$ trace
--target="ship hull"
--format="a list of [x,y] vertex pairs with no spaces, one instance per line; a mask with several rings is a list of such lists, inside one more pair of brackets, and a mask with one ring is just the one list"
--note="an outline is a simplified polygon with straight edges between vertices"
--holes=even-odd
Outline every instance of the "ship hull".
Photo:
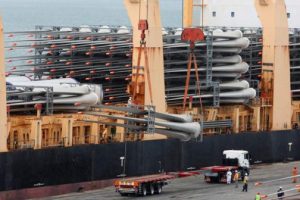
[[[149,174],[153,174],[163,171],[170,172],[203,167],[211,165],[219,165],[222,161],[222,151],[228,149],[239,149],[248,150],[252,156],[252,162],[257,163],[267,163],[280,162],[290,160],[300,160],[300,130],[290,130],[288,131],[260,132],[210,136],[204,137],[204,142],[189,141],[191,142],[182,142],[173,139],[150,141],[77,146],[68,148],[56,148],[36,150],[28,150],[4,153],[0,153],[0,199],[14,199],[21,194],[25,198],[29,198],[53,195],[84,190],[95,189],[111,185],[114,179],[124,172],[121,164],[120,157],[124,156],[126,147],[126,163],[125,174],[128,176],[137,176]],[[289,143],[292,143],[291,148],[289,148]]]

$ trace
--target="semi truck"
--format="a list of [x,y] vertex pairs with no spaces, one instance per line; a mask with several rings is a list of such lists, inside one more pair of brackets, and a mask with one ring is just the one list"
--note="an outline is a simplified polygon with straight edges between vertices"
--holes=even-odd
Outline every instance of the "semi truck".
[[212,166],[201,168],[202,173],[204,174],[204,178],[206,182],[211,183],[226,183],[226,174],[229,169],[234,175],[235,171],[239,172],[239,177],[242,181],[244,177],[247,173],[249,176],[250,170],[250,155],[248,151],[242,150],[226,150],[224,151],[223,152],[223,162],[222,160],[223,165],[219,166]]
[[203,173],[205,178],[205,182],[226,182],[226,174],[228,170],[234,171],[237,170],[239,171],[241,179],[243,178],[246,173],[250,174],[250,157],[248,151],[240,150],[227,150],[223,152],[223,165],[219,166],[213,166],[201,168],[200,170],[189,171],[164,173],[137,177],[119,179],[114,182],[115,189],[120,195],[125,196],[131,194],[137,196],[145,196],[149,195],[160,194],[162,191],[163,186],[167,185],[172,179],[185,177],[198,175]]
[[198,175],[200,174],[199,170],[197,171],[187,171],[175,172],[163,173],[151,175],[141,176],[139,177],[125,178],[118,180],[116,180],[114,184],[116,191],[117,192],[122,196],[130,195],[131,194],[137,196],[145,196],[150,195],[159,194],[162,192],[163,186],[168,185],[171,180],[177,178],[181,178]]

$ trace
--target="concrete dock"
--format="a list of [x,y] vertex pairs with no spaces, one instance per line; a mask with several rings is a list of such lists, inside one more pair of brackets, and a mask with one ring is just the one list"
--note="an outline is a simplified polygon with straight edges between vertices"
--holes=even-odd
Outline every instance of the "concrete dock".
[[[176,199],[219,200],[253,200],[256,193],[267,194],[275,193],[281,185],[284,190],[295,188],[296,184],[293,184],[291,179],[273,182],[274,183],[264,184],[258,187],[254,186],[255,182],[261,182],[291,176],[292,167],[300,167],[300,162],[290,162],[288,163],[264,164],[253,166],[250,173],[248,192],[242,192],[242,183],[239,183],[239,187],[236,189],[234,184],[229,185],[223,184],[208,184],[204,182],[203,175],[172,180],[169,185],[165,186],[162,194],[144,197],[122,197],[117,193],[115,191],[114,187],[109,187],[104,189],[92,191],[86,191],[79,193],[73,193],[59,196],[43,198],[40,200],[95,200],[128,199],[148,199],[146,200],[155,199]],[[292,196],[284,199],[286,200],[300,200],[300,192],[294,190],[286,193],[286,196]],[[277,199],[276,194],[266,199]],[[298,178],[298,184],[300,184],[300,178]]]

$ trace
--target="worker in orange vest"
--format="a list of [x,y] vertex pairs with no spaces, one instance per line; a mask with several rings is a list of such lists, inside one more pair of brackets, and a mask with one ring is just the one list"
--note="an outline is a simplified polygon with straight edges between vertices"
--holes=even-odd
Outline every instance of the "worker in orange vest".
[[[294,167],[292,171],[292,176],[297,176],[298,174],[298,172],[297,167]],[[293,177],[292,181],[293,180],[292,182],[295,183],[297,182],[297,177]]]
[[234,175],[233,180],[235,184],[235,188],[238,188],[239,174],[237,170],[236,169]]

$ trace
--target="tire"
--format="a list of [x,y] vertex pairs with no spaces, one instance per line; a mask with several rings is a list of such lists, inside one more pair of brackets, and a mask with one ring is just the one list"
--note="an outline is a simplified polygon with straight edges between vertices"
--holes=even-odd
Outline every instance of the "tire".
[[156,186],[155,193],[157,194],[161,194],[162,190],[162,188],[161,184],[157,184]]
[[147,190],[146,185],[143,185],[142,187],[141,196],[147,196]]
[[212,182],[211,178],[207,176],[204,177],[205,182],[210,183]]
[[150,184],[149,187],[149,193],[150,195],[154,195],[155,192],[153,184]]

